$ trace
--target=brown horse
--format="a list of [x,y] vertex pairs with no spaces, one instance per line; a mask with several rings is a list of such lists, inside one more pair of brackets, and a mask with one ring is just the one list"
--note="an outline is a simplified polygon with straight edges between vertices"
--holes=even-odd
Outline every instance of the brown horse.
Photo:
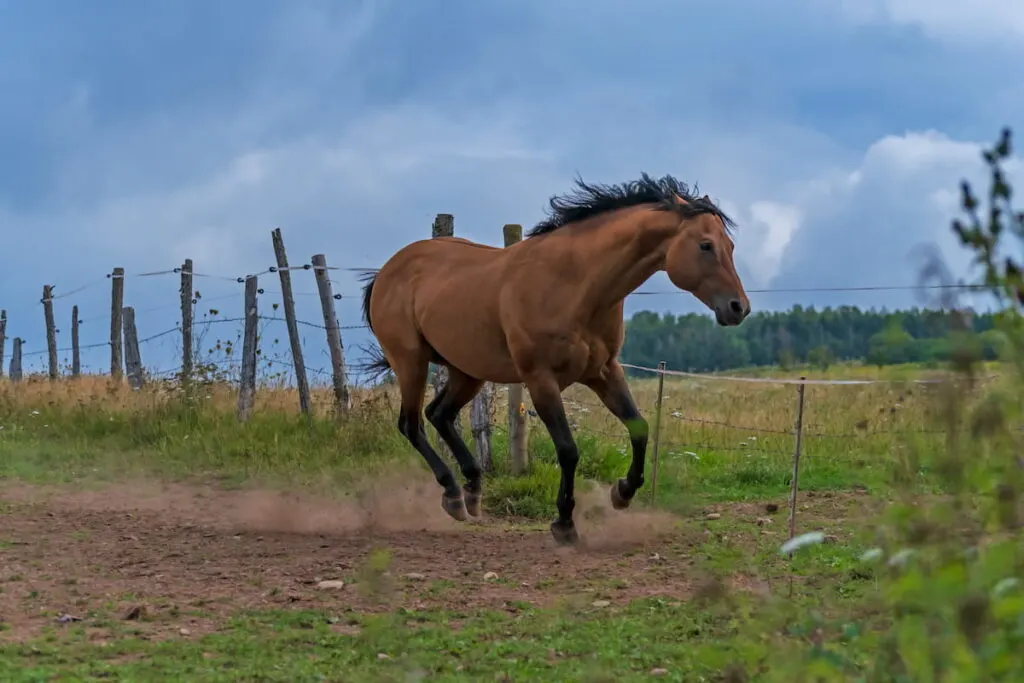
[[[377,360],[369,366],[379,371],[393,370],[400,388],[401,404],[398,429],[425,459],[443,490],[442,509],[459,521],[481,514],[482,469],[453,426],[458,412],[474,398],[484,382],[524,384],[554,443],[562,474],[552,535],[561,545],[578,540],[573,519],[574,479],[579,456],[561,400],[562,390],[575,383],[587,385],[628,430],[633,457],[627,474],[610,488],[613,507],[624,510],[643,483],[648,425],[636,407],[617,356],[624,339],[624,298],[658,271],[666,271],[671,282],[712,309],[720,325],[739,325],[750,312],[749,302],[734,266],[730,219],[707,196],[697,197],[671,175],[655,180],[643,173],[641,179],[618,185],[590,185],[577,178],[574,193],[550,198],[550,216],[530,231],[524,241],[502,249],[451,237],[419,240],[397,251],[369,280],[364,289],[363,315],[381,347]],[[426,407],[426,416],[452,451],[465,478],[465,498],[451,471],[427,441],[421,414],[430,361],[448,368],[448,383]]]

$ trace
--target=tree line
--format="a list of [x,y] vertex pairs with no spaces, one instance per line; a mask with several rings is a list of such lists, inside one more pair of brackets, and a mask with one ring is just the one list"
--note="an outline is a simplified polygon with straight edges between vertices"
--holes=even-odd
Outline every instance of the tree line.
[[797,305],[786,311],[753,313],[741,326],[728,328],[719,327],[710,316],[703,314],[659,314],[649,311],[636,312],[626,323],[626,336],[620,359],[626,363],[655,367],[659,361],[666,361],[668,368],[698,372],[706,372],[753,366],[810,364],[824,368],[837,361],[861,361],[876,365],[884,365],[913,362],[935,364],[949,359],[956,349],[970,348],[978,356],[990,360],[999,356],[1000,334],[994,329],[995,317],[992,313],[967,313],[966,331],[955,326],[952,311],[915,308],[901,311],[863,310],[853,305],[818,310]]

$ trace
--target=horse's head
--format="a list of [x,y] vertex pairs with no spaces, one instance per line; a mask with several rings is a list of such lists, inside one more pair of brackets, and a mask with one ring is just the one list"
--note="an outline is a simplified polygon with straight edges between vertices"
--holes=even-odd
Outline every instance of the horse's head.
[[709,197],[705,196],[690,203],[678,197],[678,203],[685,207],[679,233],[668,245],[665,262],[665,269],[670,280],[679,288],[690,292],[713,311],[719,325],[732,326],[740,324],[750,312],[750,304],[733,262],[734,244],[727,230],[727,217],[713,205]]

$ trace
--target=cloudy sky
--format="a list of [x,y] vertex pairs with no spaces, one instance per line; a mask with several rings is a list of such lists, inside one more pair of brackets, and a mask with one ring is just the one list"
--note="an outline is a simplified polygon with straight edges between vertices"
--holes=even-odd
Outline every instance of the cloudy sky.
[[[922,247],[937,247],[956,271],[966,263],[950,232],[961,177],[985,183],[979,152],[1007,124],[1019,130],[1024,109],[1024,72],[1001,67],[1024,62],[1024,4],[1016,0],[644,0],[521,0],[151,1],[0,0],[0,219],[4,265],[0,272],[0,306],[9,312],[8,335],[24,337],[26,353],[45,350],[41,286],[54,284],[60,347],[69,345],[71,305],[79,304],[83,344],[103,343],[109,333],[109,270],[118,265],[127,269],[126,303],[137,308],[143,338],[176,325],[177,275],[136,276],[194,260],[197,272],[225,277],[197,279],[204,308],[240,316],[242,286],[230,280],[273,264],[270,231],[281,226],[293,264],[324,252],[333,266],[377,266],[404,243],[427,235],[436,212],[454,213],[460,236],[498,245],[503,222],[536,223],[550,195],[568,190],[576,173],[592,181],[619,182],[649,171],[695,182],[738,218],[737,263],[748,290],[911,285]],[[898,307],[920,303],[911,291],[819,292],[752,292],[755,310],[831,304]],[[351,273],[334,272],[342,324],[358,324],[358,289]],[[631,296],[628,310],[699,310],[689,295]],[[294,274],[301,317],[315,322],[320,315],[312,274]],[[175,334],[143,346],[143,361],[157,368],[174,366]],[[319,330],[304,326],[309,366],[328,367]],[[263,313],[279,300],[276,276],[261,277]],[[102,367],[110,353],[103,346],[82,353],[87,367]],[[345,345],[353,349],[368,340],[362,330],[345,330]],[[237,334],[231,325],[207,331],[204,343]],[[642,289],[664,293],[671,285],[659,275]],[[266,340],[284,339],[284,326],[269,323]]]

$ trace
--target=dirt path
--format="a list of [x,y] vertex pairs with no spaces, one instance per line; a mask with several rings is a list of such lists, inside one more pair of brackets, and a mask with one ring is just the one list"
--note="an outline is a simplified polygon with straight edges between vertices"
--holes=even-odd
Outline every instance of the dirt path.
[[[11,483],[0,487],[0,640],[28,638],[66,613],[101,626],[104,620],[129,619],[145,634],[204,632],[239,610],[259,608],[324,608],[336,612],[435,607],[463,610],[481,607],[514,610],[521,604],[550,605],[561,600],[621,602],[654,594],[683,598],[690,594],[694,578],[686,552],[702,541],[699,531],[686,531],[668,514],[639,511],[612,512],[603,490],[580,494],[577,517],[586,548],[556,549],[546,526],[495,520],[458,525],[439,509],[435,487],[390,481],[356,501],[343,502],[294,497],[266,491],[224,491],[219,489],[142,483],[91,490],[34,487]],[[320,587],[324,580],[344,580],[344,587]]]

